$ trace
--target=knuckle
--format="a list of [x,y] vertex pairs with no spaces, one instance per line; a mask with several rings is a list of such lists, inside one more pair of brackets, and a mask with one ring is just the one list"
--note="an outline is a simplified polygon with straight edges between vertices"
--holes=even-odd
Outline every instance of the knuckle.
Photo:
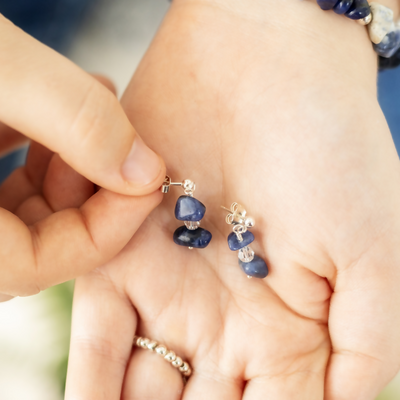
[[117,347],[114,342],[98,335],[86,335],[84,336],[74,336],[72,339],[73,344],[79,354],[95,355],[99,356],[104,359],[113,364],[125,366],[127,361],[127,357],[122,350]]
[[73,137],[77,138],[80,149],[84,151],[89,147],[93,149],[93,145],[98,148],[108,139],[110,126],[109,116],[119,105],[117,98],[99,83],[93,80],[86,90],[77,113],[74,117],[70,128],[68,137]]

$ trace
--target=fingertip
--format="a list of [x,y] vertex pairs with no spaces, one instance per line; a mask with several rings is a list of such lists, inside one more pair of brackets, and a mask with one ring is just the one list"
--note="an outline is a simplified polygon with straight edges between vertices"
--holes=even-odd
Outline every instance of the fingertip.
[[149,194],[161,186],[165,177],[166,171],[164,160],[144,143],[140,136],[136,136],[131,148],[131,149],[122,166],[121,171],[123,178],[128,184],[130,190],[129,194],[140,195]]

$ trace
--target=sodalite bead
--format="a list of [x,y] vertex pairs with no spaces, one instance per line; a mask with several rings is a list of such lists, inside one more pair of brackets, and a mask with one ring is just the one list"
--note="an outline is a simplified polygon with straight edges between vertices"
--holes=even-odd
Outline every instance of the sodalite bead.
[[242,242],[239,241],[236,234],[233,231],[228,237],[228,243],[229,247],[232,251],[236,251],[241,249],[246,246],[247,246],[252,243],[255,239],[255,238],[252,232],[248,231],[246,231],[246,232],[242,234],[243,240]]
[[351,19],[356,20],[362,19],[370,15],[371,11],[369,4],[367,0],[354,0],[353,4],[352,5],[349,10],[345,13],[346,16]]
[[339,0],[317,0],[318,5],[319,5],[322,10],[330,10],[335,6],[338,1]]
[[262,279],[266,277],[268,274],[268,267],[264,260],[258,256],[254,256],[254,258],[251,262],[245,263],[239,260],[239,264],[244,273],[249,276]]
[[377,54],[382,57],[389,58],[393,56],[397,51],[400,47],[400,30],[395,30],[397,31],[391,32],[385,36],[383,40],[378,44],[373,44],[374,49]]
[[210,242],[212,238],[212,234],[208,231],[204,229],[200,228],[194,230],[190,230],[185,227],[187,226],[181,226],[174,232],[173,239],[175,243],[181,246],[197,248],[203,248],[207,247]]
[[392,57],[388,58],[380,57],[381,56],[378,57],[379,61],[379,70],[381,71],[396,68],[400,65],[400,50],[398,50]]
[[395,31],[394,15],[393,11],[389,8],[377,3],[371,2],[370,6],[373,16],[373,18],[371,22],[368,26],[369,35],[372,42],[376,44],[380,43],[388,33]]
[[201,202],[194,198],[190,196],[181,196],[177,201],[175,209],[175,216],[178,220],[185,221],[198,221],[202,220],[204,216],[206,211],[206,207]]
[[334,5],[333,11],[338,14],[343,14],[347,12],[353,4],[354,0],[339,0],[335,6]]

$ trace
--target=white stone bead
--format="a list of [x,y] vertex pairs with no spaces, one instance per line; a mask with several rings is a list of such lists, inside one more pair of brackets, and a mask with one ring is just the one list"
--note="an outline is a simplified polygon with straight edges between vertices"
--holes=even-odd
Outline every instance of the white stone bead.
[[382,5],[378,3],[372,2],[370,4],[372,15],[372,22],[368,25],[368,29],[370,38],[373,43],[377,44],[381,43],[385,36],[389,33],[395,30],[393,11],[389,8]]

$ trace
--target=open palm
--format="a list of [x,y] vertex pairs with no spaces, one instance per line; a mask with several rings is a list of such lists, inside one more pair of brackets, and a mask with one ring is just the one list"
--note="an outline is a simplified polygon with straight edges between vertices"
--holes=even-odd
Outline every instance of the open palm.
[[[180,224],[173,216],[174,203],[182,193],[179,188],[167,195],[163,204],[152,213],[126,248],[111,262],[77,281],[67,399],[232,399],[372,400],[387,381],[397,372],[400,358],[399,275],[400,250],[400,172],[398,160],[386,123],[375,100],[374,63],[361,75],[349,65],[346,78],[333,74],[337,65],[324,64],[325,57],[331,62],[333,49],[316,64],[306,52],[293,66],[265,37],[283,38],[283,27],[273,25],[267,35],[255,22],[261,13],[248,20],[204,2],[177,1],[123,98],[123,104],[133,124],[150,146],[163,156],[173,180],[192,179],[198,184],[195,196],[208,207],[202,226],[213,233],[213,240],[205,250],[190,250],[173,244],[172,233]],[[237,255],[228,249],[226,238],[230,231],[219,205],[229,206],[234,201],[241,203],[256,220],[254,250],[269,262],[270,274],[265,280],[248,280],[238,266]],[[131,350],[134,334],[160,341],[192,364],[194,372],[185,389],[178,372],[157,355],[141,350]],[[303,18],[313,19],[318,10],[310,3],[297,2],[289,11],[296,15],[305,7]],[[344,21],[338,34],[364,40],[357,26]],[[292,46],[297,47],[307,33],[300,28]],[[373,53],[357,54],[367,66]],[[332,79],[324,80],[327,67]]]

